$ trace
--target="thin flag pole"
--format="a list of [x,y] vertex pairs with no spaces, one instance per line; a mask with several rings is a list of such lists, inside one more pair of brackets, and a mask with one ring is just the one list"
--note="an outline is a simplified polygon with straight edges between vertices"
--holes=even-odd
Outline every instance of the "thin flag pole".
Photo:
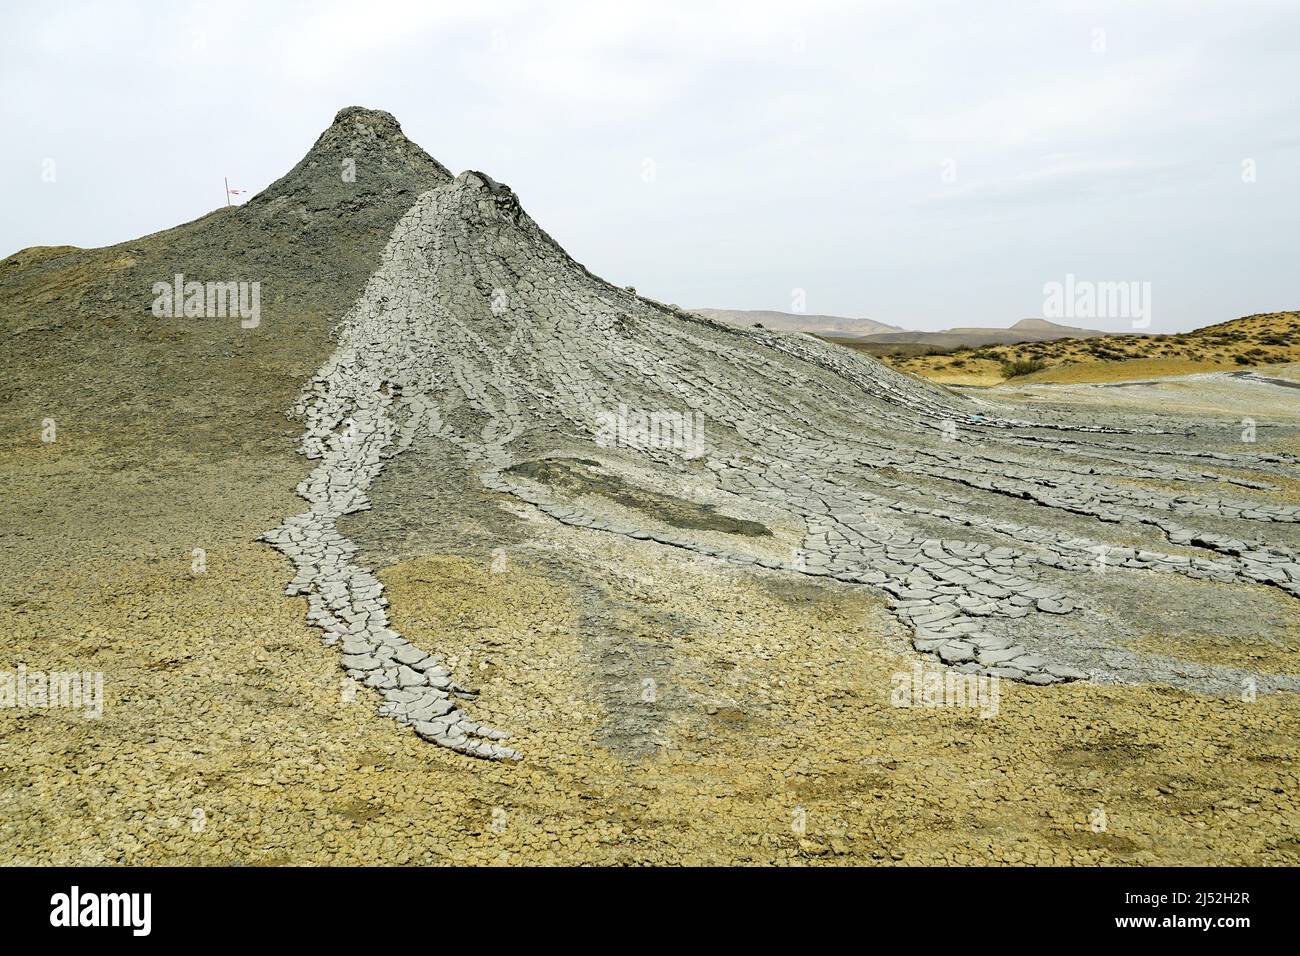
[[223,181],[225,185],[226,192],[227,206],[229,207],[231,204],[230,198],[230,194],[228,182],[228,177],[223,177]]

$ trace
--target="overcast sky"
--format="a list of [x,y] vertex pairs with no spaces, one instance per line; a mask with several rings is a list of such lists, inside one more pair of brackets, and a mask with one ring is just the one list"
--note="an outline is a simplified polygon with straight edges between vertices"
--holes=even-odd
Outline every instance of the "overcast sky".
[[[0,256],[34,244],[107,245],[188,221],[224,202],[222,177],[256,192],[290,169],[345,104],[389,110],[411,138],[455,172],[477,168],[512,186],[535,219],[593,272],[683,306],[790,310],[799,289],[809,312],[868,317],[913,328],[1004,324],[1044,313],[1044,283],[1066,280],[1150,282],[1153,331],[1186,329],[1256,312],[1300,307],[1300,2],[764,3],[405,3],[57,3],[6,3],[0,46],[3,198]],[[1126,329],[1127,318],[1100,318],[1080,325]]]

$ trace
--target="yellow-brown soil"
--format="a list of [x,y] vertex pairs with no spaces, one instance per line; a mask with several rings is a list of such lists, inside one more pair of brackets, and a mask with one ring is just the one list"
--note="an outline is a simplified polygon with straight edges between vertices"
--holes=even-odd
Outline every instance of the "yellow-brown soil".
[[[1300,708],[1291,694],[1225,701],[1152,687],[1001,685],[998,714],[983,720],[974,709],[912,709],[890,706],[891,679],[918,661],[885,609],[865,592],[838,586],[775,587],[773,578],[694,564],[666,551],[649,560],[609,537],[573,530],[561,547],[610,570],[609,588],[645,599],[670,600],[691,627],[665,640],[692,664],[663,683],[663,703],[670,712],[657,753],[632,760],[598,745],[605,714],[584,676],[571,586],[517,560],[503,574],[449,555],[405,562],[383,571],[396,625],[419,644],[440,649],[482,692],[475,716],[514,730],[527,759],[509,766],[475,761],[429,745],[372,712],[378,697],[345,681],[335,656],[303,622],[304,601],[279,594],[290,569],[274,551],[218,534],[205,574],[192,574],[189,554],[176,546],[139,559],[70,545],[25,575],[22,600],[9,600],[0,613],[0,660],[105,672],[107,703],[102,721],[58,711],[0,712],[0,854],[13,863],[978,863],[1294,863],[1300,860],[1293,731]],[[197,475],[189,519],[177,513],[140,531],[159,540],[213,540],[206,500],[220,506],[219,474]],[[113,533],[81,508],[67,507],[61,516],[105,542]],[[244,533],[262,525],[284,500],[251,503]],[[64,458],[63,487],[106,480]],[[109,477],[104,492],[130,500],[135,480]],[[706,685],[693,680],[702,661],[724,677]],[[170,482],[139,495],[178,492]]]

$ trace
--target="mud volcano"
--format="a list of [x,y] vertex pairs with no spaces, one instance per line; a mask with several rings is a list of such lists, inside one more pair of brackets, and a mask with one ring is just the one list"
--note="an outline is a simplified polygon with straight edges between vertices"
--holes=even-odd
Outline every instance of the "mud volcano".
[[[1131,414],[1100,422],[1063,409],[1033,414],[944,390],[808,335],[727,326],[612,286],[574,260],[527,215],[514,191],[480,172],[452,176],[423,156],[435,184],[415,197],[392,231],[380,262],[337,330],[337,349],[304,389],[293,414],[305,427],[301,448],[316,467],[297,490],[310,506],[265,536],[298,567],[287,593],[308,597],[309,615],[350,676],[383,693],[380,711],[437,744],[485,758],[518,758],[502,730],[479,725],[465,708],[474,696],[433,647],[415,647],[390,626],[383,590],[347,528],[366,536],[370,553],[398,548],[411,527],[468,550],[492,549],[490,506],[528,515],[526,535],[544,543],[551,529],[570,526],[686,551],[722,565],[836,579],[887,594],[896,615],[910,626],[914,647],[961,671],[1027,682],[1159,680],[1206,692],[1298,690],[1300,678],[1134,652],[1132,640],[1155,627],[1173,631],[1268,587],[1300,598],[1299,508],[1261,497],[1296,475],[1296,460],[1237,440],[1238,423]],[[400,135],[388,114],[352,109],[339,113],[333,136],[343,141]],[[300,163],[296,181],[334,184],[339,172],[332,161]],[[1245,606],[1225,628],[1281,628]],[[690,422],[690,429],[610,428],[630,415],[638,422]]]

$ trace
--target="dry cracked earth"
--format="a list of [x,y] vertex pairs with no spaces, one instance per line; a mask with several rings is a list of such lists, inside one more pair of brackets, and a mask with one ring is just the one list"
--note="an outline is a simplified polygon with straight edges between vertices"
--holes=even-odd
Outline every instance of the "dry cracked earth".
[[[1295,863],[1300,857],[1295,731],[1300,674],[1300,398],[1284,373],[1124,394],[1113,389],[947,390],[808,335],[728,327],[609,285],[580,266],[526,214],[514,192],[481,172],[454,176],[408,141],[390,115],[349,107],[288,175],[244,206],[110,250],[26,250],[3,263],[7,355],[0,667],[103,672],[103,718],[52,708],[0,708],[0,847],[11,863],[310,863]],[[151,316],[150,286],[173,274],[262,281],[262,323]]]

